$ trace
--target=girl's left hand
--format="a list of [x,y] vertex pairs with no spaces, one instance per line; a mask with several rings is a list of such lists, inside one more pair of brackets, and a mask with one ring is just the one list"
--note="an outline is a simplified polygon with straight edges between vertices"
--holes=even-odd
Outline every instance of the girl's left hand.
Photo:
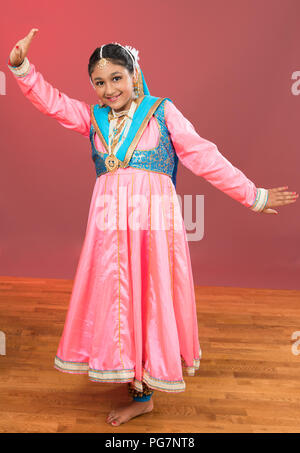
[[277,187],[279,188],[268,189],[269,194],[267,203],[263,211],[261,211],[262,213],[271,214],[278,214],[278,211],[271,209],[278,206],[288,205],[286,204],[294,203],[297,199],[299,195],[293,192],[289,192],[285,191],[283,191],[289,187]]

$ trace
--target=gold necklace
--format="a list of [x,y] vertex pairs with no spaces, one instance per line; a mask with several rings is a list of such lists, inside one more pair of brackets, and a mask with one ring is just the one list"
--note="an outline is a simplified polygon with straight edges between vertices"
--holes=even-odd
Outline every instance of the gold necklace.
[[108,171],[113,172],[122,164],[112,150],[112,145],[116,140],[116,133],[122,124],[121,133],[123,130],[123,134],[121,139],[118,138],[117,143],[114,144],[116,152],[118,151],[120,147],[124,142],[126,138],[131,125],[135,110],[136,110],[137,106],[136,102],[133,102],[130,107],[128,115],[124,115],[126,116],[121,120],[118,128],[117,125],[118,118],[114,118],[109,125],[109,133],[108,140],[109,154],[105,160],[105,165]]
[[119,140],[119,136],[121,133],[123,129],[126,118],[126,116],[123,117],[116,126],[114,130],[114,136],[111,149],[113,151],[115,147]]

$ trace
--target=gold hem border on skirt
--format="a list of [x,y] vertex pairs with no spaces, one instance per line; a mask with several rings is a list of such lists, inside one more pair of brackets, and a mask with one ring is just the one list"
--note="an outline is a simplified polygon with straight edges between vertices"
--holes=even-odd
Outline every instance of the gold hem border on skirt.
[[[55,356],[54,364],[54,368],[60,371],[75,374],[88,374],[88,379],[95,382],[118,383],[131,383],[132,388],[139,392],[143,392],[143,381],[150,389],[166,392],[176,393],[185,391],[186,385],[183,379],[178,381],[169,381],[158,379],[150,375],[150,374],[147,370],[143,368],[143,376],[142,381],[135,379],[135,369],[109,370],[96,370],[89,367],[88,362],[78,362],[64,361],[57,356]],[[200,362],[202,354],[200,347],[199,352],[199,359],[193,359],[193,366],[187,366],[182,358],[182,367],[188,376],[194,376],[196,371],[200,366]]]

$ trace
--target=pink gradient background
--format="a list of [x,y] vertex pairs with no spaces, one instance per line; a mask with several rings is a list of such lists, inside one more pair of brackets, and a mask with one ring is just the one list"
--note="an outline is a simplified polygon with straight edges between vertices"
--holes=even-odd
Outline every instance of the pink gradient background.
[[[66,129],[50,118],[42,114],[23,96],[6,64],[11,48],[33,28],[40,28],[27,55],[47,81],[70,97],[92,103],[98,102],[88,79],[87,68],[89,57],[97,46],[113,41],[139,48],[141,67],[152,95],[170,98],[195,127],[199,135],[217,144],[219,151],[259,187],[270,188],[288,185],[290,190],[299,192],[300,97],[292,94],[292,73],[300,70],[299,53],[300,31],[300,2],[296,0],[241,0],[179,1],[173,0],[90,2],[54,0],[50,3],[36,0],[1,4],[0,70],[6,74],[6,95],[1,95],[1,218],[0,275],[12,276],[73,279],[84,238],[90,201],[96,176],[89,139]],[[229,197],[179,163],[177,178],[177,191],[182,197],[187,194],[204,195],[205,228],[203,240],[189,243],[195,285],[233,286],[255,288],[300,289],[299,222],[299,202],[278,208],[279,215],[256,214]]]

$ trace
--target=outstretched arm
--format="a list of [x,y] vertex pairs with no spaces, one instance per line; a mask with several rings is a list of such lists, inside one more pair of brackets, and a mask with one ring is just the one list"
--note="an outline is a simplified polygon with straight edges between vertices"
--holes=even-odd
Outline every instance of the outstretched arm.
[[269,213],[278,213],[270,208],[292,202],[292,192],[282,192],[283,188],[269,189],[257,188],[253,182],[247,178],[245,174],[237,168],[232,165],[219,151],[215,144],[199,136],[194,127],[182,114],[171,101],[166,100],[165,105],[165,120],[174,146],[179,159],[183,164],[195,174],[203,177],[213,185],[237,201],[255,211],[259,211]]
[[16,47],[12,50],[7,64],[14,76],[21,90],[28,100],[41,112],[55,119],[63,126],[78,132],[88,137],[90,129],[90,106],[86,103],[69,97],[55,88],[43,78],[42,74],[36,70],[35,65],[31,63],[26,55],[30,44],[37,30],[32,28],[28,36],[18,42]]

